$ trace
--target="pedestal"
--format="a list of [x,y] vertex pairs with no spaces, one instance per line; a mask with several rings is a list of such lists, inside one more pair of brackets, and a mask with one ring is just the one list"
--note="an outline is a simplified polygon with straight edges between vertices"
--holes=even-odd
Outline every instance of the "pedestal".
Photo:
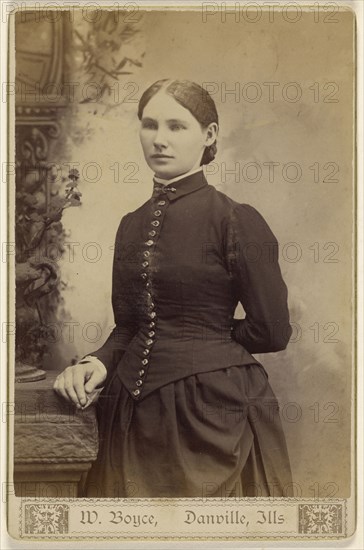
[[80,495],[84,478],[97,456],[98,446],[98,435],[96,413],[93,405],[82,411],[66,401],[54,392],[53,387],[56,374],[48,374],[45,380],[23,384],[15,383],[14,471],[15,495],[21,497],[62,498],[74,498]]

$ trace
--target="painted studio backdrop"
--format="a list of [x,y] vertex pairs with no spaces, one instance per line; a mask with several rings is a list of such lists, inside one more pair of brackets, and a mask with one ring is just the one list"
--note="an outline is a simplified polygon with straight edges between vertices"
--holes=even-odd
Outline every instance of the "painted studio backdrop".
[[161,78],[191,79],[207,87],[216,103],[220,121],[217,159],[205,169],[209,182],[238,202],[251,204],[264,216],[280,243],[280,264],[288,289],[293,335],[286,351],[258,356],[268,371],[272,386],[278,397],[291,460],[297,496],[350,496],[351,392],[353,369],[353,263],[354,252],[353,113],[353,14],[348,10],[324,17],[314,11],[274,12],[258,11],[224,14],[217,5],[208,11],[130,11],[81,10],[18,14],[16,25],[16,71],[17,75],[16,130],[18,171],[16,192],[17,240],[17,363],[34,365],[47,372],[58,371],[102,345],[113,325],[111,302],[111,272],[115,234],[121,217],[147,201],[152,191],[152,174],[144,161],[138,135],[137,103],[146,86]]

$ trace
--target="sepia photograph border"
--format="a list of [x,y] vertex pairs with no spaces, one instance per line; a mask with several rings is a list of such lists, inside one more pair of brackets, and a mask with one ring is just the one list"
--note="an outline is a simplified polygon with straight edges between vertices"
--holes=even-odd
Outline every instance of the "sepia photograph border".
[[[244,500],[243,507],[248,517],[260,510],[274,510],[278,513],[291,509],[300,510],[291,520],[287,531],[269,531],[241,534],[227,528],[218,534],[211,534],[208,527],[193,535],[164,527],[164,531],[154,536],[152,530],[140,535],[131,530],[113,534],[108,531],[91,533],[86,526],[78,531],[74,529],[68,534],[64,526],[68,524],[68,516],[76,510],[81,513],[90,509],[90,499],[74,498],[47,498],[17,497],[12,494],[14,452],[15,388],[15,356],[14,335],[7,332],[4,338],[4,323],[15,323],[15,258],[2,259],[2,281],[1,296],[7,301],[2,300],[2,370],[1,374],[2,416],[2,443],[6,443],[6,465],[3,445],[1,510],[3,519],[2,536],[7,548],[69,548],[73,540],[82,548],[120,547],[155,548],[178,547],[181,542],[184,548],[204,547],[209,549],[216,542],[219,548],[235,548],[238,541],[245,546],[283,547],[316,548],[360,548],[362,499],[362,479],[363,461],[362,448],[363,402],[362,391],[363,339],[362,289],[363,281],[363,171],[361,150],[363,125],[362,47],[363,43],[363,6],[358,2],[336,0],[328,3],[352,10],[356,18],[356,81],[354,88],[356,111],[353,132],[356,137],[354,155],[354,201],[356,209],[354,222],[356,227],[354,238],[356,254],[352,267],[354,282],[355,305],[352,312],[354,324],[353,357],[351,395],[351,431],[352,447],[351,470],[351,498],[251,498]],[[202,514],[223,513],[218,505],[226,511],[237,506],[237,499],[205,499],[162,499],[127,498],[121,499],[95,499],[93,507],[100,516],[110,508],[114,509],[117,503],[133,510],[132,514],[140,507],[145,515],[151,509],[165,508],[165,513],[160,513],[166,523],[177,518],[182,523],[183,510],[192,506]],[[298,524],[300,513],[305,514],[305,507],[318,505],[334,506],[341,515],[341,527],[338,532],[311,534],[300,532]],[[15,242],[15,175],[6,172],[6,178],[2,177],[2,245]],[[7,73],[5,79],[8,83],[15,82],[14,14],[18,8],[24,9],[24,2],[5,2],[3,5],[16,10],[7,12],[6,20],[2,17],[2,29],[8,32],[8,59],[2,54],[2,85],[4,80],[4,65]],[[2,98],[2,117],[6,113],[7,126],[2,125],[2,137],[7,139],[6,154],[3,138],[2,143],[2,160],[10,165],[14,162],[15,138],[15,96],[8,94],[6,103]],[[52,535],[32,534],[27,526],[30,516],[39,505],[46,509],[58,507],[59,532]],[[141,9],[174,11],[181,10],[200,9],[203,2],[186,2],[136,2]],[[97,5],[104,9],[115,6],[117,2],[87,2],[79,1],[71,3],[80,6],[84,4]],[[274,4],[299,4],[303,10],[315,2],[289,2],[278,0]],[[26,9],[34,9],[34,3],[26,2]],[[270,2],[257,1],[249,4],[265,5]],[[70,4],[65,2],[53,2],[58,5],[63,4],[65,10]],[[4,351],[8,360],[4,369]],[[225,2],[230,7],[237,2]],[[211,2],[215,5],[221,2]]]

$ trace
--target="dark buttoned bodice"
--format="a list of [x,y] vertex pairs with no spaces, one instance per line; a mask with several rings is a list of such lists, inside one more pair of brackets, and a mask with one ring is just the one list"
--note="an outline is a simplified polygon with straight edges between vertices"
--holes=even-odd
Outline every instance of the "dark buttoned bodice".
[[[165,187],[154,181],[153,196],[139,208],[123,217],[116,236],[113,270],[112,293],[115,327],[104,345],[92,354],[102,361],[110,374],[116,369],[122,382],[135,400],[141,400],[154,390],[170,382],[198,373],[217,370],[233,365],[257,363],[251,354],[285,349],[291,333],[287,305],[287,290],[279,269],[277,241],[261,215],[251,206],[237,203],[207,183],[201,170]],[[234,319],[235,308],[240,300],[247,316],[242,320]]]

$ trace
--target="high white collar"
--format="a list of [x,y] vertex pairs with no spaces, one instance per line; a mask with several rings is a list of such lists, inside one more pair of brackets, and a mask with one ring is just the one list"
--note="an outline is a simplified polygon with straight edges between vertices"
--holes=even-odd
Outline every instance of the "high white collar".
[[154,181],[155,181],[161,184],[166,185],[173,183],[188,176],[200,171],[204,169],[201,165],[197,168],[189,171],[174,178],[170,179],[163,179],[156,176],[153,177]]

